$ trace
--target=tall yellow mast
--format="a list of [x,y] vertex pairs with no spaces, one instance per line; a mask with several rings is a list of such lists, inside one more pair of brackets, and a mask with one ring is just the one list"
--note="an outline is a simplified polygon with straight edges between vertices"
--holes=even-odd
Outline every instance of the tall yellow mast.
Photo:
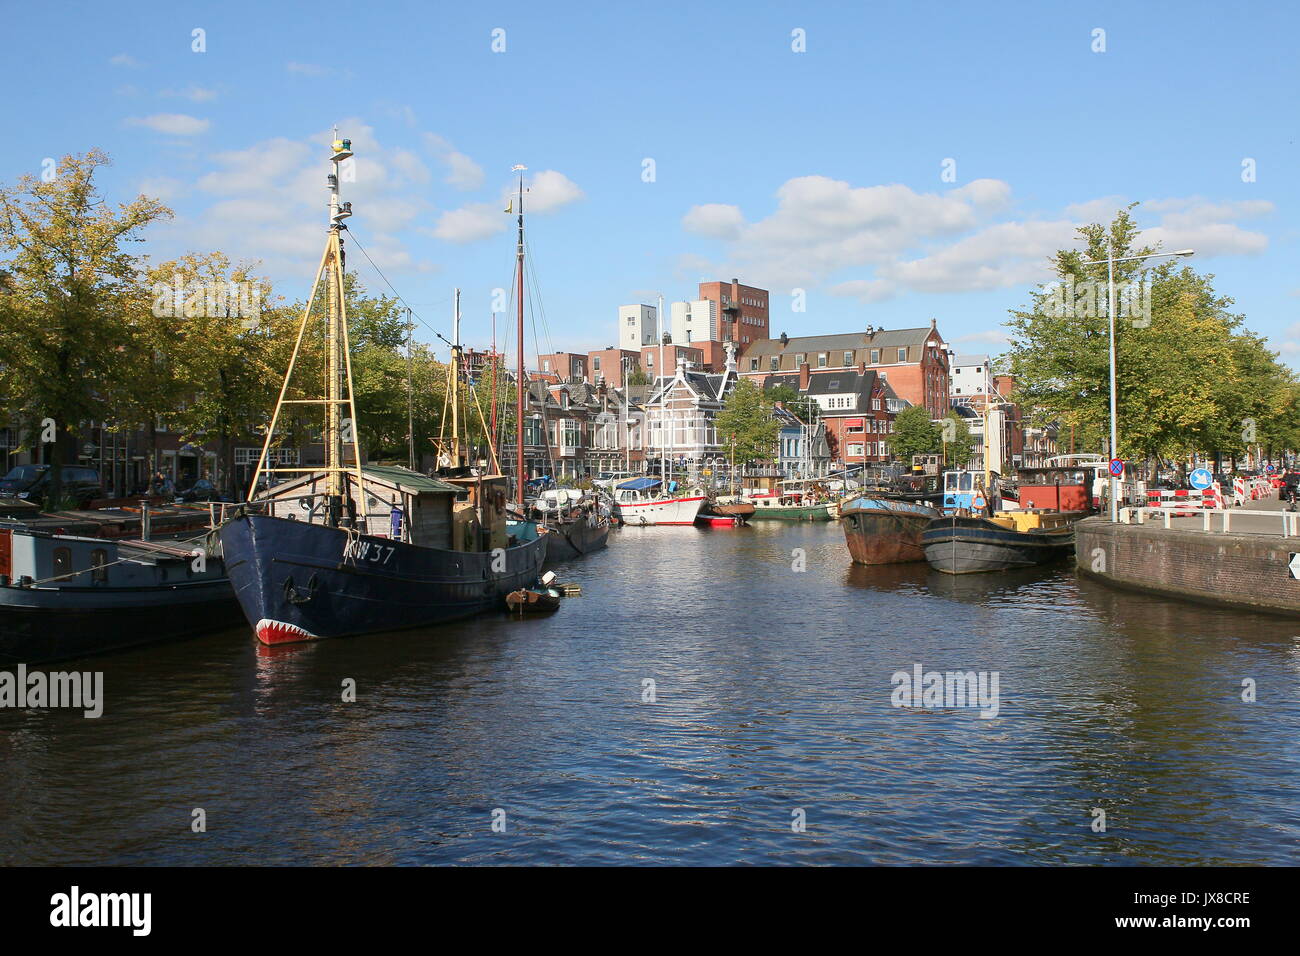
[[[347,464],[343,446],[351,444],[357,497],[364,501],[364,496],[344,291],[345,262],[341,234],[346,228],[342,221],[352,215],[351,202],[339,203],[340,165],[353,156],[350,140],[338,138],[336,129],[332,145],[332,172],[328,177],[330,219],[326,246],[301,318],[295,344],[248,494],[250,501],[255,498],[259,480],[263,474],[298,474],[319,472],[317,468],[270,466],[268,456],[284,406],[293,404],[324,405],[325,489],[328,499],[327,520],[332,525],[351,524],[355,514],[345,515]],[[322,283],[326,323],[325,332],[325,398],[290,399],[286,397],[301,351],[303,339]]]

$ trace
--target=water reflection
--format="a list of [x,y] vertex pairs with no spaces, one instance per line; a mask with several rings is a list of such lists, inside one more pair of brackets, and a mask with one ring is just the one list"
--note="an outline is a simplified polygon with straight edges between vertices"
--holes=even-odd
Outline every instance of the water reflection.
[[[1300,673],[1300,628],[1285,619],[1190,605],[1111,590],[1063,566],[998,575],[942,576],[921,563],[871,568],[851,566],[837,526],[766,524],[743,529],[624,529],[600,557],[556,569],[584,591],[554,615],[521,620],[502,614],[435,629],[264,651],[242,630],[98,659],[106,675],[106,715],[96,722],[65,713],[0,711],[0,863],[528,863],[532,862],[1103,863],[1291,862],[1298,845],[1295,677]],[[891,674],[918,663],[928,668],[999,671],[1002,700],[996,721],[962,709],[903,710],[890,706]],[[190,811],[201,805],[208,812],[209,832],[190,833]],[[1094,807],[1107,810],[1107,833],[1089,829]],[[490,830],[495,807],[507,812],[506,834]],[[807,814],[807,832],[790,830],[795,808]],[[1241,700],[1248,678],[1259,688],[1255,704]],[[345,681],[356,681],[356,702],[343,701]]]

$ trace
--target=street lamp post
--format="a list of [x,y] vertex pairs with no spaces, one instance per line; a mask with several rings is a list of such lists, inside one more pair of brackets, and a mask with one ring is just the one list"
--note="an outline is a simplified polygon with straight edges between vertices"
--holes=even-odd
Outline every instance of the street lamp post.
[[[1172,252],[1115,258],[1113,244],[1108,244],[1108,257],[1106,261],[1108,269],[1109,364],[1110,394],[1110,459],[1118,458],[1117,429],[1116,341],[1115,331],[1116,291],[1114,280],[1114,264],[1166,257],[1191,257],[1195,250],[1188,249]],[[1110,478],[1110,517],[1113,523],[1118,521],[1118,477],[1111,473]],[[1083,265],[1100,264],[1101,260],[1083,260]]]

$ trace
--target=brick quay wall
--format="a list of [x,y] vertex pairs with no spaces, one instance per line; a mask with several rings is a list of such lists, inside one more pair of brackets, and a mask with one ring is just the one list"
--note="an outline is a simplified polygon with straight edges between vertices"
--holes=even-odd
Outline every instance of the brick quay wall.
[[1300,581],[1290,575],[1289,565],[1292,555],[1300,552],[1300,537],[1210,532],[1187,529],[1166,529],[1157,525],[1114,524],[1099,516],[1076,523],[1076,559],[1079,572],[1114,585],[1198,601],[1300,616]]

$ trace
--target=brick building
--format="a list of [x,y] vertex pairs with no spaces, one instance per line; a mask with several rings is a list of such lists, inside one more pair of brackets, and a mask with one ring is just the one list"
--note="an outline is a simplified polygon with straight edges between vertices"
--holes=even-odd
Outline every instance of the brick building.
[[621,389],[626,385],[628,377],[634,369],[641,367],[641,351],[609,347],[603,350],[587,352],[588,366],[588,380],[593,384],[598,384],[602,379],[609,388]]
[[889,460],[891,455],[888,443],[897,413],[909,405],[892,390],[889,382],[877,371],[861,365],[857,368],[813,371],[805,362],[796,373],[770,374],[760,382],[765,391],[784,384],[817,403],[819,420],[825,427],[825,437],[832,460],[840,466]]
[[769,337],[769,292],[765,290],[741,284],[734,277],[730,282],[714,281],[700,283],[698,287],[699,299],[713,303],[716,310],[719,340],[735,342],[739,352],[743,353],[748,346]]
[[943,416],[949,407],[949,356],[933,319],[929,327],[896,330],[868,329],[864,332],[802,337],[782,337],[756,341],[741,355],[740,374],[761,381],[774,374],[797,373],[805,363],[816,373],[834,370],[850,370],[860,366],[877,372],[881,379],[887,381],[895,396],[911,404],[925,406],[935,420]]

